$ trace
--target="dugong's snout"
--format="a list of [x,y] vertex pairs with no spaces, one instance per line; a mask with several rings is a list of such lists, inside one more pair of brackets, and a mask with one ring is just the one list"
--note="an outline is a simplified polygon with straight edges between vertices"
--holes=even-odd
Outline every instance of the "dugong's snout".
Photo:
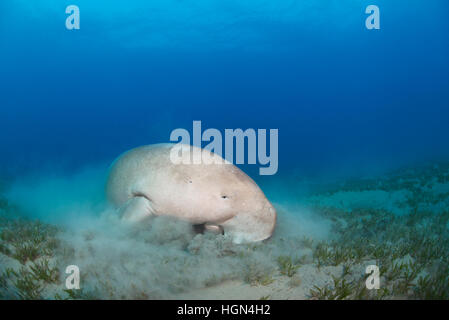
[[245,212],[239,213],[231,219],[221,224],[224,230],[224,235],[228,234],[232,236],[235,243],[255,242],[265,240],[271,237],[274,231],[276,225],[277,215],[275,208],[267,200],[267,204],[261,209],[254,212]]

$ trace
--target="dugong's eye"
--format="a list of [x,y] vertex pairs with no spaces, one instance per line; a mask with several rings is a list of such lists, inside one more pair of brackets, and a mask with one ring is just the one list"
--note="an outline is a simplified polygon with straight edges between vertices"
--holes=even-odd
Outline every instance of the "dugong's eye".
[[222,195],[221,198],[226,199],[229,197],[225,195]]

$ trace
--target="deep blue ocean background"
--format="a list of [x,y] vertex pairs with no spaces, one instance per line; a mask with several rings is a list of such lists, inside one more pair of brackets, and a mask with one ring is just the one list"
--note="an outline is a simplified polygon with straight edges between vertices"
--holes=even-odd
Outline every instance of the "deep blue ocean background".
[[[263,299],[442,299],[449,300],[449,0],[0,0],[0,299]],[[279,129],[279,172],[270,176],[259,176],[260,165],[238,165],[258,183],[276,212],[276,221],[267,218],[264,197],[248,200],[248,195],[256,194],[251,183],[247,191],[229,193],[213,185],[234,179],[211,179],[211,192],[199,193],[209,187],[200,179],[192,200],[172,194],[165,197],[172,181],[163,182],[169,187],[153,194],[153,187],[133,181],[119,185],[126,194],[106,198],[105,185],[110,164],[125,151],[143,145],[169,142],[173,129],[184,128],[191,132],[195,119],[206,129]],[[66,30],[66,6],[77,5],[81,12],[81,30]],[[380,7],[380,30],[368,30],[365,25],[367,5]],[[67,266],[79,266],[81,290],[69,290]],[[270,238],[253,243],[233,243],[252,234]],[[380,275],[380,290],[370,290],[368,278]],[[146,217],[133,223],[130,215]]]
[[[193,120],[201,120],[204,128],[279,128],[279,169],[277,177],[327,177],[363,174],[429,160],[446,160],[449,155],[449,2],[445,0],[373,0],[257,1],[173,0],[167,1],[43,0],[37,1],[1,0],[0,9],[0,176],[13,177],[51,168],[70,171],[94,163],[108,163],[125,150],[141,145],[169,141],[170,132],[177,127],[191,130]],[[65,27],[65,7],[71,4],[79,5],[81,12],[81,29],[69,31]],[[379,5],[381,12],[381,30],[365,29],[365,7],[370,4]],[[244,169],[257,179],[257,166]]]

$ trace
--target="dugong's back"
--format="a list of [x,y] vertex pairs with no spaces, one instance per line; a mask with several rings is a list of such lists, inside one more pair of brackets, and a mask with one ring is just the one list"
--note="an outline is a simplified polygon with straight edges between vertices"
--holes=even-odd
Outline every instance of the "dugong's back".
[[[171,149],[176,144],[156,144],[136,148],[122,154],[111,166],[106,190],[109,201],[117,207],[136,206],[135,202],[131,204],[126,203],[137,198],[143,198],[138,206],[152,214],[171,215],[195,223],[203,223],[209,221],[223,221],[235,216],[235,211],[231,212],[228,205],[219,204],[221,191],[226,184],[231,184],[237,187],[237,184],[244,185],[253,181],[232,164],[193,164],[173,163],[170,158]],[[195,149],[204,152],[210,153],[202,149]]]

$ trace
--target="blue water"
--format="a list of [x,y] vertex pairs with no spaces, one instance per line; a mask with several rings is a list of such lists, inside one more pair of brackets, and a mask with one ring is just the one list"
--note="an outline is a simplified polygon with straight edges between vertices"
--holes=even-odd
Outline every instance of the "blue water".
[[[448,0],[293,1],[217,0],[123,1],[90,0],[54,1],[1,0],[0,9],[0,176],[19,175],[48,168],[71,170],[93,163],[108,163],[123,151],[139,145],[169,141],[170,131],[179,127],[191,130],[193,120],[201,120],[204,128],[279,128],[279,177],[288,176],[292,173],[307,176],[356,173],[430,160],[447,159],[449,154],[449,6]],[[70,4],[79,5],[81,12],[81,30],[65,29],[65,7]],[[381,30],[365,29],[365,7],[370,4],[377,4],[381,11]],[[252,176],[257,175],[257,167],[245,168]]]

